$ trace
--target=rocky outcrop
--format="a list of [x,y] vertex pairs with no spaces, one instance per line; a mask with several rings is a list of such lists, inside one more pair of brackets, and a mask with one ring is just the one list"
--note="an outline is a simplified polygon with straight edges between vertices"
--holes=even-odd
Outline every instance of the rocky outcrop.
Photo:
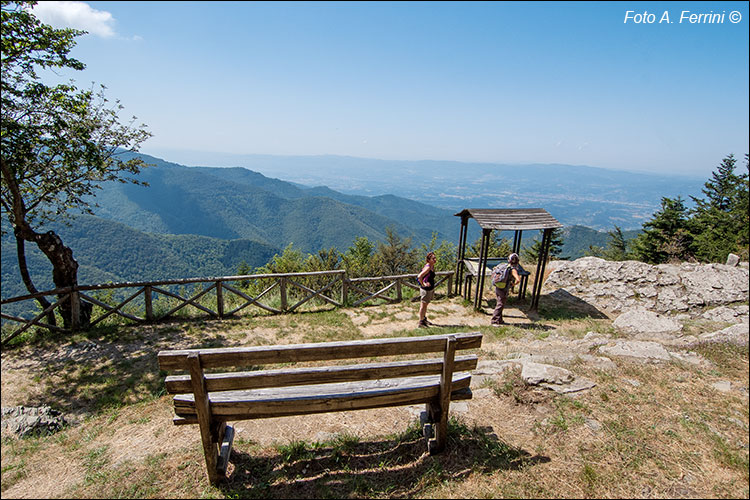
[[617,313],[638,306],[650,311],[661,314],[685,313],[695,318],[705,313],[707,309],[748,302],[748,266],[735,266],[720,264],[700,264],[690,263],[651,265],[635,261],[614,262],[594,257],[585,257],[574,261],[558,261],[551,263],[553,270],[544,284],[545,293],[551,294],[557,290],[564,290],[567,294],[610,314]]
[[42,434],[41,435],[54,433],[62,429],[66,422],[64,417],[61,412],[53,409],[48,406],[34,407],[14,406],[14,407],[2,407],[2,429],[10,432],[20,437]]

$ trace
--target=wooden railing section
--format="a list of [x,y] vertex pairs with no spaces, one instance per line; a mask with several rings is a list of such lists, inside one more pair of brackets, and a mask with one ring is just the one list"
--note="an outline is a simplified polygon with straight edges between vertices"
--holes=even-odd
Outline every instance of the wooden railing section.
[[[192,306],[212,317],[220,319],[234,315],[252,305],[273,314],[292,313],[313,298],[338,307],[359,306],[378,299],[393,303],[402,301],[404,287],[419,290],[415,274],[376,277],[348,278],[345,270],[324,271],[275,274],[263,274],[205,278],[178,279],[147,282],[132,282],[101,284],[51,290],[2,300],[0,306],[25,301],[31,301],[43,296],[56,296],[57,301],[31,319],[24,318],[0,312],[2,320],[21,323],[20,327],[3,338],[2,345],[34,326],[60,331],[76,330],[80,328],[80,319],[77,315],[82,300],[100,308],[99,316],[90,318],[89,326],[93,326],[114,314],[138,323],[149,323],[170,317],[187,306]],[[67,301],[71,301],[73,314],[70,329],[43,322],[47,315]],[[136,289],[114,306],[92,296],[93,292],[105,290]],[[446,295],[451,295],[453,271],[437,272],[435,288],[447,283]],[[177,300],[166,312],[156,312],[154,307],[156,294]],[[247,293],[238,283],[256,281],[257,294]],[[142,296],[142,306],[135,312],[126,312],[123,308]],[[194,290],[190,293],[166,289],[175,286],[184,288],[193,284]],[[212,291],[215,299],[209,300],[206,296]],[[313,282],[304,285],[305,280]]]

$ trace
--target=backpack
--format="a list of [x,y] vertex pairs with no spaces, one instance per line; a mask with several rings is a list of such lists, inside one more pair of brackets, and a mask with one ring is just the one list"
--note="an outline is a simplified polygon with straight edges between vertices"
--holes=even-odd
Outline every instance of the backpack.
[[502,289],[506,288],[508,282],[511,275],[511,271],[512,267],[506,263],[501,263],[494,267],[492,270],[491,278],[492,284],[498,288]]

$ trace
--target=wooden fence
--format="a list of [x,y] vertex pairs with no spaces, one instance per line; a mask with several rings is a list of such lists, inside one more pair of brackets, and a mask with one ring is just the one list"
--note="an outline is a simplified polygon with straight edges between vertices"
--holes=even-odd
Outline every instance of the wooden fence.
[[[390,303],[401,302],[404,298],[404,288],[419,289],[415,274],[376,277],[348,278],[345,270],[326,271],[276,274],[263,274],[207,278],[198,278],[142,282],[111,283],[53,290],[1,300],[1,306],[27,301],[34,301],[41,296],[51,296],[57,300],[33,318],[25,318],[0,312],[4,323],[13,322],[21,323],[20,327],[8,333],[2,340],[2,346],[34,325],[56,331],[73,331],[81,328],[81,302],[88,302],[97,316],[89,319],[88,326],[94,326],[114,314],[137,323],[150,323],[174,316],[179,311],[190,305],[211,317],[221,319],[235,314],[251,306],[256,307],[272,314],[292,313],[312,299],[339,307],[358,306],[380,299]],[[43,322],[47,315],[69,300],[71,305],[71,322],[69,329]],[[436,288],[446,282],[446,295],[451,295],[453,271],[437,272]],[[107,301],[93,296],[94,292],[111,290]],[[157,301],[159,295],[175,300]],[[112,300],[117,292],[120,296],[116,300]],[[186,290],[192,284],[193,291]],[[155,304],[162,306],[160,311]]]

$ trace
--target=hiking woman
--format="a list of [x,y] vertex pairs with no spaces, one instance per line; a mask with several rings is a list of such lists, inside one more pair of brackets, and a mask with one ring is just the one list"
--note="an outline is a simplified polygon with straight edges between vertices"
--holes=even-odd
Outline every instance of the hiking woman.
[[418,327],[423,328],[434,325],[426,319],[426,315],[427,307],[434,297],[435,275],[435,266],[437,259],[434,252],[429,252],[426,256],[426,263],[417,278],[420,286],[420,299],[419,320]]
[[508,257],[508,263],[504,278],[495,284],[496,301],[497,300],[495,309],[490,323],[495,326],[506,324],[503,319],[503,310],[505,306],[509,292],[514,285],[520,282],[520,277],[518,273],[519,262],[520,260],[518,254],[512,252]]

